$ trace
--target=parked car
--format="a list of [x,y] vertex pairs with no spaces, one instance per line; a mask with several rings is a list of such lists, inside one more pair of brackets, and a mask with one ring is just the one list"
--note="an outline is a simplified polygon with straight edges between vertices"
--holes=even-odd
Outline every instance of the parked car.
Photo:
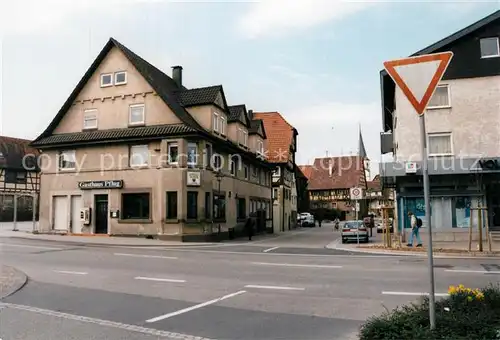
[[367,228],[361,220],[355,221],[349,221],[345,222],[342,228],[341,233],[342,243],[346,243],[349,241],[353,241],[357,242],[359,237],[359,242],[368,243],[369,241],[369,236]]
[[309,213],[300,213],[299,215],[301,227],[314,227],[315,225],[315,220],[313,215]]
[[[384,221],[381,219],[377,219],[375,223],[377,229],[377,233],[383,233],[384,229]],[[389,226],[389,230],[391,234],[392,233],[394,232],[393,225],[393,219],[391,218],[389,218],[388,222]]]

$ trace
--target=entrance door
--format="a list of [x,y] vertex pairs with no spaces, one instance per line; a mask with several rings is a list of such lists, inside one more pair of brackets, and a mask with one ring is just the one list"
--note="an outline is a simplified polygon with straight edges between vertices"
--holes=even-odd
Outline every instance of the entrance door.
[[108,234],[108,195],[95,195],[95,234]]
[[54,230],[64,231],[68,231],[68,201],[67,196],[54,196],[53,198]]
[[71,196],[71,232],[75,234],[79,234],[83,232],[81,230],[82,228],[82,223],[80,217],[80,213],[83,206],[82,201],[82,196],[78,196],[74,195],[76,196]]

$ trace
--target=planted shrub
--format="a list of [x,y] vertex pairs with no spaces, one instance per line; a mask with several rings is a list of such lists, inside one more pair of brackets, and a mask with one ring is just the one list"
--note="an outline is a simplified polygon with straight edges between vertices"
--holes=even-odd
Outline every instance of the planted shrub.
[[429,327],[429,298],[423,297],[422,302],[400,307],[390,312],[386,312],[379,316],[370,318],[362,327],[360,331],[360,340],[400,340],[409,339],[435,340],[489,340],[500,339],[500,286],[492,286],[482,289],[472,289],[461,285],[449,287],[449,297],[436,302],[436,327],[432,332]]

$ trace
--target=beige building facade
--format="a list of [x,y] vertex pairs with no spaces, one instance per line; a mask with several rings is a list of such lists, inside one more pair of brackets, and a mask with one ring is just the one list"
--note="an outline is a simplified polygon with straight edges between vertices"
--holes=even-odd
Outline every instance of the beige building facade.
[[247,216],[256,215],[256,232],[272,227],[271,198],[271,166],[261,154],[266,145],[266,136],[261,122],[250,120],[245,105],[228,106],[221,85],[188,90],[182,83],[182,67],[175,67],[171,78],[115,40],[111,38],[49,126],[32,144],[43,152],[40,157],[41,178],[40,231],[83,234],[135,235],[186,240],[217,239],[240,233]]

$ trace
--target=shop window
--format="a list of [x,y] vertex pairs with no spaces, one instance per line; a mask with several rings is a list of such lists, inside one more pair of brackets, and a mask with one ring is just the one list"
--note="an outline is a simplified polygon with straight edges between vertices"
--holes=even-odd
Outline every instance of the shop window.
[[246,199],[244,198],[238,198],[237,201],[237,219],[245,219],[246,217]]
[[167,192],[167,219],[177,219],[178,217],[178,203],[177,198],[178,200],[177,192]]
[[453,215],[453,227],[462,228],[467,228],[470,226],[471,208],[471,204],[472,202],[471,197],[465,196],[467,197],[455,197],[453,202],[454,206]]
[[150,220],[150,193],[123,193],[122,196],[122,219],[127,220],[133,219],[144,220]]
[[197,213],[198,209],[198,192],[191,191],[187,191],[187,219],[197,219],[198,215]]
[[221,220],[225,220],[226,216],[226,204],[225,195],[219,194],[214,194],[213,197],[213,205],[214,209],[213,216],[214,214],[214,219]]

